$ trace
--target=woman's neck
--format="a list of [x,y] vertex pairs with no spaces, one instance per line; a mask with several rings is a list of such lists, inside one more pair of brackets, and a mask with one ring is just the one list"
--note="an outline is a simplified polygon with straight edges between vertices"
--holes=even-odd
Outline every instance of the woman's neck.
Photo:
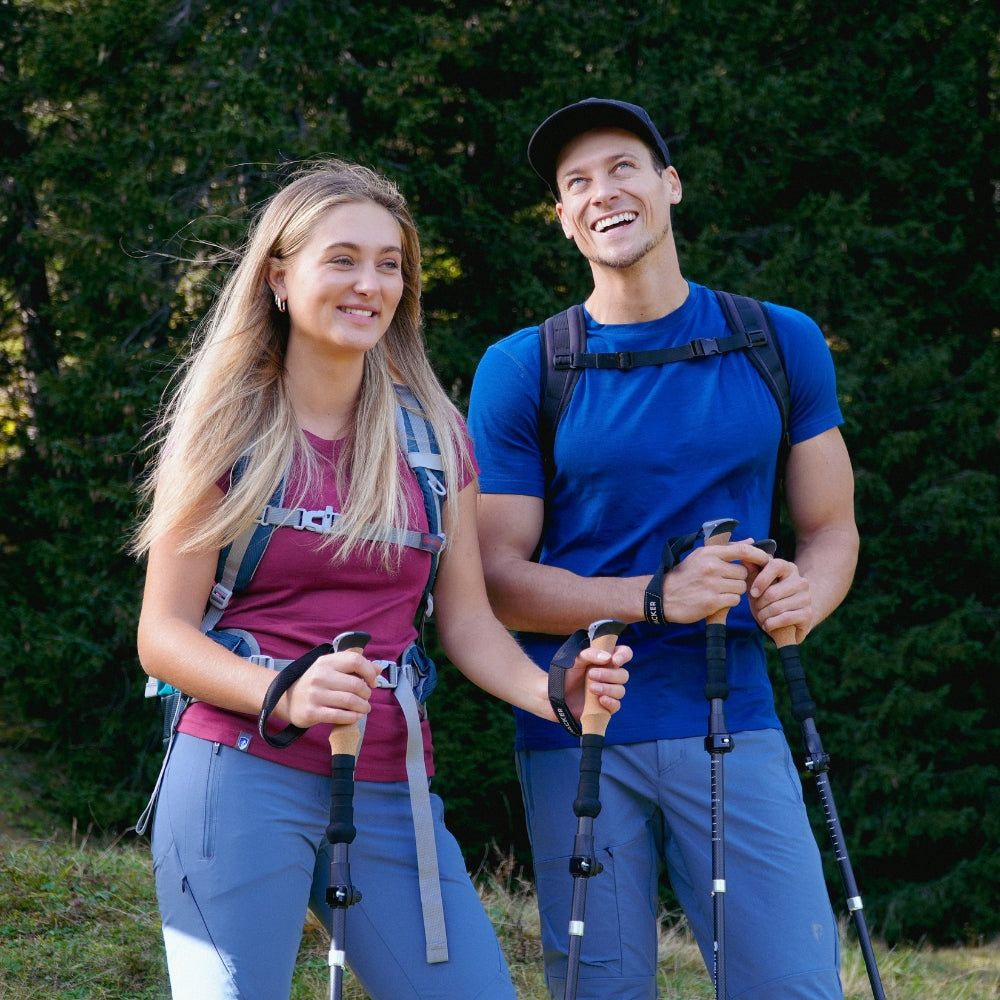
[[359,359],[359,365],[332,364],[324,365],[286,364],[285,373],[286,390],[300,428],[326,440],[338,440],[347,436],[353,425],[353,418],[360,391],[363,372],[363,359]]

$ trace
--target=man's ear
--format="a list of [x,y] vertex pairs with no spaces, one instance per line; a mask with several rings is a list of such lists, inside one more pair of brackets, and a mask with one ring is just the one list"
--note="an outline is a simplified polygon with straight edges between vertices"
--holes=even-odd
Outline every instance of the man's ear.
[[573,230],[567,218],[564,213],[562,203],[558,202],[555,207],[556,214],[564,233],[565,237],[570,240],[574,239],[575,235]]
[[673,166],[669,166],[664,171],[664,177],[670,185],[669,202],[673,205],[680,203],[682,199],[682,188],[681,181],[677,172]]

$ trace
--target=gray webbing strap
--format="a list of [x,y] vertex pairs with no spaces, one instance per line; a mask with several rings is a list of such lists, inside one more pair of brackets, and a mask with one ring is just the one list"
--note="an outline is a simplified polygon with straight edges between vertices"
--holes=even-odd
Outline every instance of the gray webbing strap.
[[422,409],[414,394],[405,386],[396,383],[395,388],[402,405],[397,408],[396,417],[397,436],[407,456],[407,461],[411,467],[421,467],[443,472],[443,461],[436,442],[432,439],[429,425],[423,417],[417,419],[406,409],[408,405],[416,414],[422,414]]
[[406,766],[417,855],[419,884],[424,926],[427,962],[431,964],[448,961],[448,947],[428,781],[424,760],[424,749],[418,707],[413,691],[412,667],[407,661],[401,665],[402,676],[395,690],[396,698],[404,714],[407,727]]
[[256,524],[244,530],[233,542],[221,579],[213,585],[206,611],[200,628],[204,632],[210,631],[221,618],[231,598],[244,556],[254,536]]
[[[343,516],[330,507],[320,510],[308,510],[304,508],[285,508],[268,505],[264,510],[258,524],[272,527],[286,527],[323,534],[337,534],[340,530],[337,524]],[[425,551],[438,552],[443,544],[443,537],[408,529],[393,530],[385,527],[367,525],[362,528],[361,537],[369,541],[393,543]]]

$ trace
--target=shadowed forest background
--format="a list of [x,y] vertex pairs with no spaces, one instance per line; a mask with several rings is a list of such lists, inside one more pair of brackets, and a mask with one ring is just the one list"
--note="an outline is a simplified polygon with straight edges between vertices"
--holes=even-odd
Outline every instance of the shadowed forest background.
[[[134,824],[161,760],[157,707],[145,699],[134,643],[143,572],[121,549],[135,516],[142,434],[188,336],[210,301],[253,207],[277,188],[290,161],[329,152],[384,169],[408,195],[423,238],[427,346],[441,379],[463,408],[476,362],[489,343],[586,295],[589,273],[554,223],[552,202],[523,155],[531,130],[555,108],[588,95],[625,98],[647,106],[667,138],[685,190],[674,217],[682,266],[689,279],[801,308],[821,323],[833,351],[856,478],[862,558],[846,604],[802,648],[837,803],[872,930],[888,940],[974,941],[1000,932],[1000,750],[997,556],[1000,536],[1000,7],[980,0],[871,2],[814,0],[620,2],[412,0],[405,5],[367,0],[171,0],[0,0],[0,581],[0,744],[41,755],[39,797],[66,817],[114,834]],[[528,861],[507,710],[441,664],[443,679],[431,702],[440,790],[472,869],[499,850]],[[805,780],[835,903],[844,896],[813,787]],[[789,741],[801,760],[798,726],[788,718]]]

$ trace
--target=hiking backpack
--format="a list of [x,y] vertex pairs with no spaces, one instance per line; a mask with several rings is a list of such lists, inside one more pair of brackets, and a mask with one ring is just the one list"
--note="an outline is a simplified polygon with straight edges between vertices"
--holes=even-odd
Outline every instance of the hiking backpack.
[[789,448],[790,390],[783,359],[767,307],[758,300],[721,291],[714,291],[732,335],[722,338],[700,338],[678,347],[633,352],[587,353],[585,316],[583,305],[575,305],[543,321],[539,328],[539,342],[541,354],[541,381],[538,438],[547,481],[554,475],[554,440],[557,429],[583,369],[615,369],[624,371],[635,367],[673,363],[744,350],[774,397],[781,417],[782,434],[779,448],[771,523],[771,536],[777,538],[780,514],[780,484]]
[[[388,541],[431,553],[431,566],[414,621],[420,643],[425,622],[433,610],[432,591],[444,542],[442,504],[446,495],[440,451],[433,429],[417,399],[408,387],[396,383],[397,402],[396,419],[397,438],[418,481],[428,521],[428,532],[405,530],[395,533],[373,525],[362,537],[372,541]],[[282,506],[286,483],[284,475],[258,520],[246,528],[238,538],[221,550],[214,583],[200,628],[205,633],[212,631],[234,596],[249,586],[273,532],[278,526],[323,533],[333,532],[340,515],[329,507],[321,511],[309,511],[302,508],[287,509]],[[184,705],[183,696],[172,687],[150,676],[145,689],[146,696],[167,699],[164,703],[164,739],[168,737]],[[234,465],[233,476],[237,480],[245,469],[247,461],[245,456]]]

